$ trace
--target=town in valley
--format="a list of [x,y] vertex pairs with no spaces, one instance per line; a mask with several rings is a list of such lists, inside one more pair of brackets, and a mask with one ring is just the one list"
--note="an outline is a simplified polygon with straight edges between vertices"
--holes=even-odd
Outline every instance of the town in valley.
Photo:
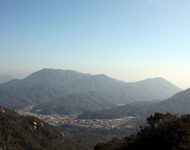
[[[22,115],[26,116],[27,115],[33,116],[39,118],[52,125],[57,126],[61,125],[66,124],[78,127],[95,128],[101,128],[108,129],[115,128],[119,128],[119,126],[125,123],[130,122],[130,121],[138,118],[139,117],[128,116],[120,118],[108,119],[77,119],[77,115],[63,115],[59,114],[43,115],[34,113],[30,111],[32,108],[32,106],[28,106],[23,109],[17,110],[15,111]],[[124,127],[127,128],[133,128],[133,126],[128,125]]]

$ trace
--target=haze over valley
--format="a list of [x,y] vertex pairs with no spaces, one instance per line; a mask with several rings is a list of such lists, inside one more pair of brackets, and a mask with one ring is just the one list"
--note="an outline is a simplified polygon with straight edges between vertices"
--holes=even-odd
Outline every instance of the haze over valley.
[[178,0],[142,0],[128,1],[122,0],[119,2],[113,0],[109,1],[90,1],[84,0],[83,2],[77,1],[58,1],[56,2],[48,0],[26,2],[22,0],[16,1],[13,0],[9,1],[4,1],[0,2],[0,10],[2,10],[0,17],[1,22],[0,27],[0,53],[0,75],[7,74],[19,79],[25,78],[32,73],[43,68],[50,68],[66,70],[74,70],[78,72],[89,73],[93,75],[101,74],[127,82],[136,82],[149,78],[162,77],[180,88],[184,90],[189,88],[190,82],[189,78],[190,74],[189,59],[190,51],[189,40],[190,42],[189,31],[190,21],[188,20],[189,14],[189,1],[185,0],[180,1]]
[[186,0],[134,0],[130,1],[122,0],[97,0],[93,1],[85,0],[58,0],[54,1],[50,0],[31,1],[19,0],[0,0],[0,126],[0,149],[28,150],[32,149],[41,150],[81,150],[122,150],[126,149],[130,150],[149,149],[185,150],[190,147],[190,136],[189,132],[190,124],[190,42],[190,22],[189,18],[190,10],[190,1]]
[[145,101],[160,100],[168,98],[181,90],[169,82],[161,78],[148,79],[141,81],[133,83],[127,83],[108,77],[104,75],[94,75],[79,73],[74,71],[66,70],[44,69],[33,73],[26,78],[21,80],[13,80],[9,82],[0,85],[0,91],[1,95],[0,100],[0,104],[3,106],[8,107],[14,110],[36,103],[36,107],[31,110],[34,111],[39,109],[43,112],[48,111],[53,113],[68,114],[73,114],[90,110],[98,110],[115,106],[118,104],[125,104],[130,103],[136,101]]
[[[0,105],[7,107],[25,116],[34,116],[43,120],[50,124],[58,127],[67,134],[66,135],[75,140],[80,141],[79,143],[92,149],[96,143],[102,141],[108,141],[114,134],[120,137],[128,135],[135,131],[139,121],[147,117],[155,112],[170,112],[180,114],[189,113],[190,95],[189,89],[184,91],[161,77],[157,78],[150,78],[137,82],[126,83],[107,76],[102,74],[98,75],[93,75],[70,70],[52,69],[43,69],[33,73],[24,79],[14,79],[6,83],[0,84]],[[91,144],[91,140],[86,143],[84,139],[88,137],[88,133],[92,134],[91,136],[96,139]],[[84,137],[82,139],[78,137],[79,135]],[[106,134],[102,134],[102,132],[106,132]]]

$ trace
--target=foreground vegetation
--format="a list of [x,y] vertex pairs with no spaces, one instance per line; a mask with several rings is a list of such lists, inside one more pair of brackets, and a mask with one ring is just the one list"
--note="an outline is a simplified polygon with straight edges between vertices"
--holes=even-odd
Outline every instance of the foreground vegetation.
[[106,143],[99,143],[94,146],[94,150],[153,150],[151,149],[158,150],[162,149],[171,150],[186,150],[190,149],[190,114],[188,115],[183,115],[180,117],[177,116],[167,112],[166,114],[159,113],[155,113],[153,117],[152,115],[146,119],[146,125],[142,126],[140,126],[140,131],[135,135],[131,135],[122,139],[115,138],[115,137],[110,141]]
[[[112,137],[118,136],[116,137],[121,138],[131,134],[135,132],[137,128],[136,127],[132,128],[126,128],[124,127],[120,129],[116,128],[111,129],[95,128],[78,127],[67,124],[64,124],[59,127],[65,134],[65,135],[74,140],[78,143],[87,147],[91,149],[93,149],[94,145],[95,145],[99,142],[106,142],[112,139]],[[136,121],[135,121],[134,124],[138,122]]]
[[67,137],[56,128],[50,125],[35,117],[27,116],[26,117],[22,116],[17,113],[10,110],[2,107],[0,105],[0,149],[13,150],[86,150],[88,149],[81,146]]

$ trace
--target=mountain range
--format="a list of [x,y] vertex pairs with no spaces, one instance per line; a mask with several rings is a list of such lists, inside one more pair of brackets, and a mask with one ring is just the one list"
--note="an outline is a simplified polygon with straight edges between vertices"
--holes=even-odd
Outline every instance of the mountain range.
[[44,69],[33,73],[24,79],[21,80],[15,79],[3,84],[0,84],[0,105],[7,107],[13,110],[23,108],[26,106],[31,105],[35,103],[36,105],[33,109],[33,111],[40,110],[41,113],[48,114],[55,113],[66,114],[70,114],[81,113],[85,111],[92,110],[99,110],[105,108],[113,107],[119,104],[127,104],[136,101],[151,101],[157,99],[162,100],[170,97],[177,92],[182,90],[171,83],[162,78],[150,78],[142,81],[131,83],[127,83],[108,77],[105,75],[93,75],[81,73],[75,72],[77,71],[67,70]]
[[178,115],[185,114],[189,114],[190,112],[190,87],[189,89],[179,92],[175,94],[171,97],[167,99],[161,101],[153,102],[155,101],[149,102],[134,102],[130,104],[127,104],[123,106],[115,107],[110,109],[106,109],[99,111],[89,111],[84,113],[79,116],[78,117],[78,118],[83,119],[92,118],[90,119],[97,118],[117,118],[125,116],[135,116],[146,117],[155,113],[155,112],[159,112],[163,113],[168,112],[175,114],[180,114]]
[[0,75],[0,84],[3,83],[9,82],[10,81],[16,78],[12,76],[7,74],[3,74],[5,75]]

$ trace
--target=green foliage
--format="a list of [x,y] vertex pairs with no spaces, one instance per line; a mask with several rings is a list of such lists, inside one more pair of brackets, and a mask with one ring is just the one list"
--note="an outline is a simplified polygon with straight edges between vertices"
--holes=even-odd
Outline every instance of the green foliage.
[[101,143],[97,143],[94,147],[94,150],[106,150],[108,146],[108,144],[106,143],[99,142]]
[[66,135],[70,138],[76,141],[80,144],[85,145],[85,146],[90,148],[93,149],[94,145],[100,142],[106,142],[112,139],[112,137],[115,137],[122,138],[135,132],[136,130],[136,128],[130,128],[132,129],[125,128],[119,129],[115,128],[111,129],[91,128],[79,127],[73,126],[69,124],[65,124],[60,126],[60,130],[62,130],[65,134]]
[[94,146],[94,150],[112,150],[117,149],[118,150],[123,147],[124,144],[125,146],[125,141],[117,138],[115,137],[113,137],[111,141],[106,143],[99,143]]
[[177,115],[172,115],[171,113],[167,112],[166,114],[156,113],[154,115],[147,118],[147,126],[141,127],[141,129],[136,135],[132,135],[125,138],[116,144],[112,141],[103,144],[99,144],[95,145],[94,149],[97,150],[104,150],[102,149],[111,150],[126,150],[124,149],[131,150],[153,150],[151,149],[158,150],[162,149],[171,150],[185,150],[190,149],[190,115],[183,115],[180,117],[175,116]]
[[155,112],[154,116],[151,115],[151,116],[146,119],[147,123],[154,128],[156,125],[157,124],[158,126],[160,122],[164,115],[161,113]]
[[62,136],[60,130],[54,127],[35,117],[27,116],[22,116],[8,109],[4,108],[0,106],[0,148],[4,147],[9,150],[55,150],[53,149],[60,150],[67,150],[65,149],[73,150],[77,149],[82,150],[86,149],[87,150],[87,148],[81,146],[75,142],[71,140],[65,136]]

